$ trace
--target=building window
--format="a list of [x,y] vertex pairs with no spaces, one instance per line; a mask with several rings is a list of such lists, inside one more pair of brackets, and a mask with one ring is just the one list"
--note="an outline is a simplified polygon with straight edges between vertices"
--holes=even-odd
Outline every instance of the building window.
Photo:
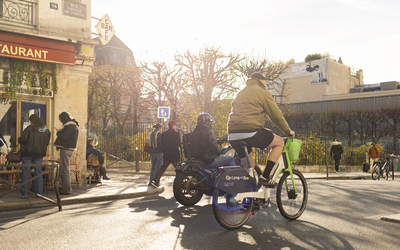
[[319,74],[319,82],[323,82],[323,74],[321,71]]

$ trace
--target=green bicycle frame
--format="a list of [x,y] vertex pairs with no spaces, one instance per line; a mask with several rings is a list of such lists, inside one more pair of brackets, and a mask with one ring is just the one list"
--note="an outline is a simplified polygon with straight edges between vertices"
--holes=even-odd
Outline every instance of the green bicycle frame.
[[[289,148],[293,140],[289,138],[288,138],[282,151],[281,157],[285,165],[285,167],[284,169],[280,168],[278,168],[277,173],[275,176],[274,181],[276,182],[277,177],[278,177],[281,172],[281,171],[288,172],[290,174],[293,185],[293,187],[295,191],[295,195],[297,195],[297,191],[294,180],[292,168],[292,162],[289,157]],[[288,188],[287,180],[285,180],[285,181],[286,190],[290,190]]]

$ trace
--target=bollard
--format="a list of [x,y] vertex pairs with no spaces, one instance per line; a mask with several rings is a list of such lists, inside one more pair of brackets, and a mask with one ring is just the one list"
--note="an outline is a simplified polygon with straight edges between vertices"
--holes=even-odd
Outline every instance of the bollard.
[[140,158],[138,146],[137,148],[136,146],[135,155],[136,164],[135,162],[136,170],[136,172],[139,172],[139,158]]

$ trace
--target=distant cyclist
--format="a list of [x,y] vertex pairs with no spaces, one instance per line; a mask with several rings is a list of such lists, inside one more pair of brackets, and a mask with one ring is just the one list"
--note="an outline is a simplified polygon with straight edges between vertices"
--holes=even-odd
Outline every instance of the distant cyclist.
[[247,170],[249,167],[245,158],[245,152],[238,141],[244,141],[248,144],[247,149],[251,165],[254,169],[255,163],[252,154],[252,146],[260,149],[271,148],[265,169],[259,180],[260,184],[268,186],[274,186],[278,185],[270,178],[270,173],[280,156],[284,146],[284,141],[281,137],[274,134],[268,129],[264,128],[265,123],[268,115],[270,119],[280,130],[291,138],[295,137],[295,132],[291,130],[272,96],[270,92],[266,87],[266,78],[261,74],[255,71],[246,82],[246,86],[238,93],[232,103],[232,107],[228,122],[228,139],[233,147],[239,155],[243,165]]

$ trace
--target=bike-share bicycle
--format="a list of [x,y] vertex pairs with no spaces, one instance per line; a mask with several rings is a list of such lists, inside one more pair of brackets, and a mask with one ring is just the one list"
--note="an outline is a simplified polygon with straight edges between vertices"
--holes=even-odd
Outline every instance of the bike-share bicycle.
[[[227,229],[237,229],[241,227],[247,222],[251,215],[256,213],[260,208],[264,208],[268,206],[270,199],[270,192],[272,188],[261,186],[258,182],[258,175],[254,174],[254,170],[250,168],[249,173],[241,166],[224,166],[219,168],[219,176],[215,179],[213,195],[213,212],[216,219],[221,226]],[[298,158],[301,145],[301,141],[297,139],[287,139],[281,155],[271,172],[274,180],[276,182],[281,172],[282,173],[277,187],[276,198],[277,205],[282,216],[289,220],[294,220],[300,217],[303,213],[306,207],[308,198],[308,189],[306,181],[303,175],[297,170],[292,169],[292,165]],[[248,166],[251,166],[246,148],[246,143],[242,142],[246,156]]]
[[381,177],[387,180],[391,177],[394,179],[394,175],[393,177],[391,171],[393,171],[394,165],[394,158],[399,158],[399,156],[397,155],[392,154],[388,154],[383,158],[379,158],[379,160],[375,162],[374,161],[372,172],[372,179],[374,180],[378,179],[378,181]]

